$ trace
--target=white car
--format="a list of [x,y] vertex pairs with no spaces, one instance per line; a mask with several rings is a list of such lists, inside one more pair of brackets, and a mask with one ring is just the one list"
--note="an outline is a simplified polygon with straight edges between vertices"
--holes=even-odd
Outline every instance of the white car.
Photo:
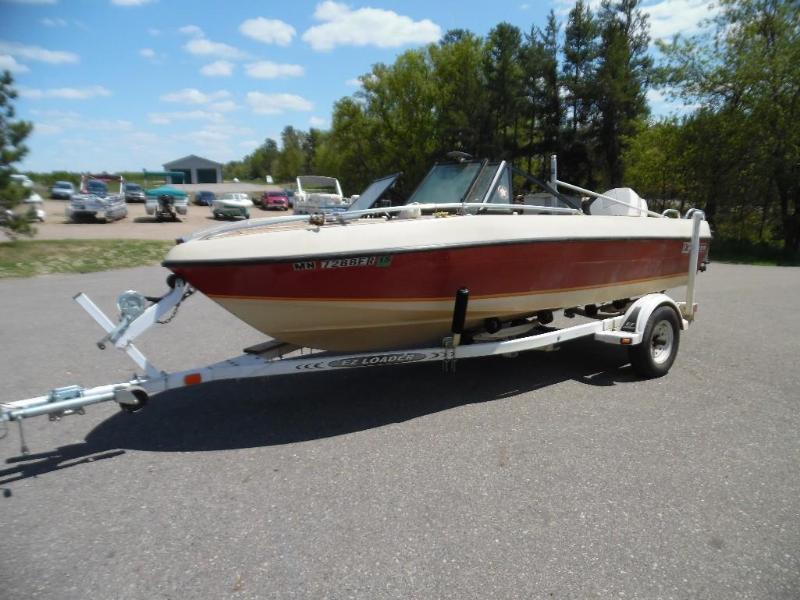
[[212,213],[215,219],[232,218],[241,217],[249,220],[250,216],[249,210],[254,206],[252,201],[246,193],[226,193],[213,200],[211,207]]
[[12,182],[16,183],[21,186],[27,189],[31,189],[33,186],[33,182],[27,175],[15,173],[10,175]]

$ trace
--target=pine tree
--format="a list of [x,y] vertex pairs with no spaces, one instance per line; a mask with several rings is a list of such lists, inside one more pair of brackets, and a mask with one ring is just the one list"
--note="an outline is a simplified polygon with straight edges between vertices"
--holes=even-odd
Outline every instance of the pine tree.
[[649,40],[647,16],[638,9],[639,0],[623,0],[613,3],[609,0],[603,0],[599,16],[601,35],[599,54],[600,58],[596,86],[598,114],[595,129],[598,145],[598,151],[607,184],[612,186],[621,185],[624,174],[622,156],[626,146],[626,138],[635,134],[638,122],[649,114],[645,96],[652,66],[652,58],[647,55]]
[[33,126],[30,122],[15,120],[16,113],[12,102],[18,96],[13,86],[13,77],[9,71],[4,71],[0,79],[0,227],[9,235],[20,233],[31,235],[33,231],[28,219],[16,217],[12,210],[21,203],[25,196],[26,192],[22,187],[12,182],[13,164],[18,162],[27,154],[28,150],[24,143],[25,138],[31,133]]

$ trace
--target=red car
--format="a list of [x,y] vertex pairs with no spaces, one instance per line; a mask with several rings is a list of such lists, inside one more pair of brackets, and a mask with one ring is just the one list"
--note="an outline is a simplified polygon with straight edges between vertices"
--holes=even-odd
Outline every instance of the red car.
[[281,210],[285,211],[289,209],[289,200],[284,191],[267,191],[262,195],[261,202],[262,208],[266,210]]

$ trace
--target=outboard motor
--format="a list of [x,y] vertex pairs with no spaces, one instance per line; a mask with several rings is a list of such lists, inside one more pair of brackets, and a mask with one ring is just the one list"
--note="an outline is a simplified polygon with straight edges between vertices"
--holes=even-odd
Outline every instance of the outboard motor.
[[156,212],[156,218],[158,221],[167,220],[177,220],[177,215],[175,211],[173,195],[163,194],[158,197],[158,206]]

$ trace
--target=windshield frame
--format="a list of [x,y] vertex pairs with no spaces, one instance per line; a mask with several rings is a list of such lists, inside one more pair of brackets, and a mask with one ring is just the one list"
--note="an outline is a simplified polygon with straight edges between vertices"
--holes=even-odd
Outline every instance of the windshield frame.
[[463,203],[472,191],[480,175],[488,163],[488,159],[472,159],[474,160],[457,161],[436,162],[417,186],[405,204],[410,204],[417,202],[424,206],[427,204],[436,204],[439,202],[420,202],[414,199],[431,179],[439,167],[462,166],[466,167],[477,164],[478,168],[461,195],[457,200],[451,200],[447,202],[440,202],[445,204],[454,203]]

